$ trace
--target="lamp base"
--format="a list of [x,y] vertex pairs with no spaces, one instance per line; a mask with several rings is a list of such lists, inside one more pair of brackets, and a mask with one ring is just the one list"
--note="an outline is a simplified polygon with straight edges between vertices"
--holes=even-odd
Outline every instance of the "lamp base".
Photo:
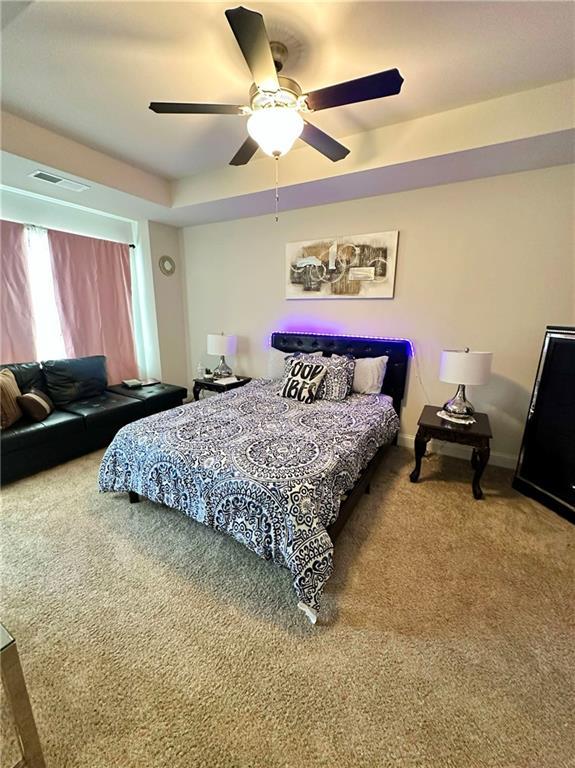
[[459,385],[455,396],[444,404],[443,408],[452,418],[457,419],[467,420],[472,417],[475,411],[473,406],[466,398],[465,385]]
[[222,355],[220,358],[220,362],[218,366],[213,370],[214,379],[226,378],[232,376],[232,370],[227,364],[225,360],[225,356]]

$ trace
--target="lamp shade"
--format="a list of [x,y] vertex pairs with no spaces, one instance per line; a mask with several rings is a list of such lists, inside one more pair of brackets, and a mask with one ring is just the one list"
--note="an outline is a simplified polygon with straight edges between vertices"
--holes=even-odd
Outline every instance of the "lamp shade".
[[458,350],[444,350],[441,354],[440,372],[439,377],[441,381],[454,384],[473,385],[485,384],[488,380],[491,372],[492,352],[485,352]]
[[222,356],[228,355],[231,356],[235,355],[237,347],[237,337],[234,335],[226,335],[222,334],[208,334],[207,339],[207,351],[209,355]]
[[258,144],[265,153],[271,156],[280,156],[286,154],[291,148],[296,139],[301,135],[304,126],[304,122],[299,112],[292,108],[286,107],[270,107],[253,112],[247,123],[247,129],[249,134]]

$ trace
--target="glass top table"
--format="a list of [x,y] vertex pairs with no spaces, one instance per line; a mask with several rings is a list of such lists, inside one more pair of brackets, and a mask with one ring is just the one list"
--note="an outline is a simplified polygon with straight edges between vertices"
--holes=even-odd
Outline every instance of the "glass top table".
[[0,652],[4,651],[6,648],[15,642],[13,638],[4,626],[4,625],[0,623]]
[[1,673],[2,686],[10,709],[23,759],[18,762],[14,768],[46,768],[42,750],[28,694],[15,639],[0,622],[0,641]]

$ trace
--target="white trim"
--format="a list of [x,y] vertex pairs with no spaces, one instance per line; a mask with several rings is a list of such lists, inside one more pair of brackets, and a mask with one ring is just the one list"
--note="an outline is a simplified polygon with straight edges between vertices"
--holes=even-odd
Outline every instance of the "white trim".
[[[38,193],[0,183],[0,190],[5,191],[26,197],[38,199],[48,203],[83,211],[89,213],[95,214],[99,216],[132,224],[133,220],[122,216],[92,208],[88,206]],[[52,171],[44,171],[54,175]]]
[[[431,440],[428,444],[428,448],[427,453],[433,452],[434,453],[469,460],[470,456],[471,448],[467,446],[450,443],[442,441]],[[493,451],[490,455],[489,463],[498,466],[511,469],[515,469],[517,462],[517,457],[516,455]],[[413,449],[415,436],[410,434],[400,433],[397,443],[401,446]]]
[[131,249],[132,307],[134,339],[139,375],[143,378],[153,377],[162,380],[162,374],[155,294],[153,280],[152,256],[149,231],[149,222],[145,220],[132,225],[133,239],[136,247]]

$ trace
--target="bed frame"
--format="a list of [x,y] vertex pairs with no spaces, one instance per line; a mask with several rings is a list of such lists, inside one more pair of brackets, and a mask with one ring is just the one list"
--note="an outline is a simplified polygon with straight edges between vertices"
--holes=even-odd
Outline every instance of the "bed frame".
[[[321,351],[327,356],[350,354],[357,358],[387,356],[389,358],[381,392],[391,396],[396,413],[400,416],[401,403],[405,393],[409,359],[412,352],[411,342],[407,339],[342,336],[325,334],[285,332],[274,332],[271,337],[271,346],[286,353],[301,352],[305,353]],[[370,492],[370,481],[389,446],[381,447],[367,466],[353,488],[342,502],[336,521],[327,530],[334,542],[363,494]],[[395,437],[393,444],[398,443]]]
[[[400,416],[401,403],[405,392],[409,358],[412,352],[411,343],[408,339],[343,336],[324,334],[288,332],[274,332],[271,337],[271,346],[283,352],[290,353],[300,352],[305,353],[322,351],[326,356],[350,354],[357,358],[388,356],[386,372],[382,387],[382,393],[391,396],[396,413]],[[327,529],[333,542],[339,535],[351,513],[364,493],[370,493],[370,481],[388,447],[387,445],[381,447],[367,466],[356,483],[342,503],[336,521]],[[132,504],[141,500],[137,493],[129,491],[129,499]],[[392,444],[398,443],[396,437]]]

